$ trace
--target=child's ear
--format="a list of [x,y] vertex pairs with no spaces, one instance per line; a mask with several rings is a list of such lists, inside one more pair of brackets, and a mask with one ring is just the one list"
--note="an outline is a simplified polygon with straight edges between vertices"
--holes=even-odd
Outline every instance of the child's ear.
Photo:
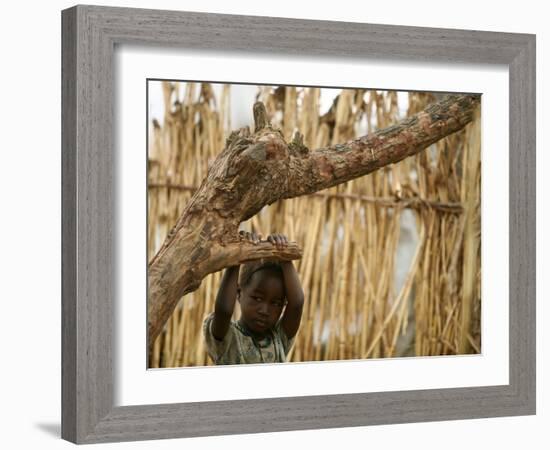
[[236,295],[237,301],[241,302],[240,301],[240,297],[241,291],[240,287],[237,287],[237,293]]

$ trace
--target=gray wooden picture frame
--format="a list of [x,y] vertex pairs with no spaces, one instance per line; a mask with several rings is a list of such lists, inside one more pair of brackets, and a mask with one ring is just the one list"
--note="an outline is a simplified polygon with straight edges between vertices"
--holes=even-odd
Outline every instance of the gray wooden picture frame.
[[[535,403],[535,35],[262,17],[89,6],[75,6],[62,12],[62,438],[77,443],[89,443],[342,427],[411,422],[535,414]],[[318,55],[329,59],[343,57],[507,65],[509,69],[509,170],[509,252],[509,384],[496,386],[259,399],[124,406],[113,405],[113,362],[115,261],[114,256],[114,169],[113,56],[116,44],[141,44],[204,50],[210,49],[269,54]]]

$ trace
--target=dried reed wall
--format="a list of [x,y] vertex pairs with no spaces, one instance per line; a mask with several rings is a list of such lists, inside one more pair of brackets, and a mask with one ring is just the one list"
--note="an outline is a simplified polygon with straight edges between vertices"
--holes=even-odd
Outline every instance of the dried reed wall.
[[[311,195],[275,202],[240,227],[262,233],[280,232],[303,247],[303,259],[294,262],[301,279],[306,299],[300,328],[288,361],[311,361],[479,353],[481,348],[480,323],[481,312],[480,271],[480,116],[470,125],[418,154],[366,176]],[[230,103],[230,86],[225,85],[217,99],[210,84],[176,83],[163,82],[165,112],[162,126],[153,120],[149,128],[148,193],[148,258],[153,256],[207,171],[208,165],[224,147],[225,139],[231,130]],[[304,135],[304,144],[313,149],[355,138],[357,133],[386,127],[400,120],[396,91],[341,90],[329,111],[320,111],[320,92],[319,88],[273,87],[258,87],[258,98],[265,103],[273,124],[279,126],[289,141],[296,129]],[[152,367],[172,367],[213,364],[206,353],[201,333],[202,320],[213,308],[221,276],[220,272],[207,276],[198,290],[183,297],[155,344]],[[432,94],[410,92],[407,115],[414,114],[436,99]],[[234,320],[241,314],[237,302]]]

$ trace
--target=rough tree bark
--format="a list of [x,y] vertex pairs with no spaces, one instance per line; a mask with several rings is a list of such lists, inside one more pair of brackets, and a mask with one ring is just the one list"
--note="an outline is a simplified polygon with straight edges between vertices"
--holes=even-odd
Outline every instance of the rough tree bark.
[[352,141],[311,151],[303,145],[302,137],[298,132],[290,143],[285,142],[282,133],[269,124],[263,103],[254,104],[255,131],[251,134],[246,127],[232,133],[227,140],[225,147],[211,166],[206,177],[187,205],[177,223],[166,238],[161,248],[149,263],[148,278],[149,293],[148,302],[148,340],[150,348],[182,296],[198,288],[205,276],[229,266],[264,257],[276,257],[286,259],[299,259],[302,250],[294,243],[289,243],[287,250],[279,251],[267,241],[257,245],[239,240],[238,225],[256,214],[264,207],[278,200],[310,194],[364,175],[415,154],[441,139],[461,129],[473,119],[473,113],[480,101],[479,95],[451,95],[397,124]]

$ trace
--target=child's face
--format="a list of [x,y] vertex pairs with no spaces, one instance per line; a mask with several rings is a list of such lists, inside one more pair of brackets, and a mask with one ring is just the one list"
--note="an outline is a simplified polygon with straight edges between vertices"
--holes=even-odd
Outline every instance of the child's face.
[[248,284],[243,287],[239,293],[239,300],[241,308],[242,319],[251,330],[259,334],[263,334],[275,325],[281,314],[285,303],[285,294],[283,282],[278,274],[272,271],[262,269],[253,273]]

